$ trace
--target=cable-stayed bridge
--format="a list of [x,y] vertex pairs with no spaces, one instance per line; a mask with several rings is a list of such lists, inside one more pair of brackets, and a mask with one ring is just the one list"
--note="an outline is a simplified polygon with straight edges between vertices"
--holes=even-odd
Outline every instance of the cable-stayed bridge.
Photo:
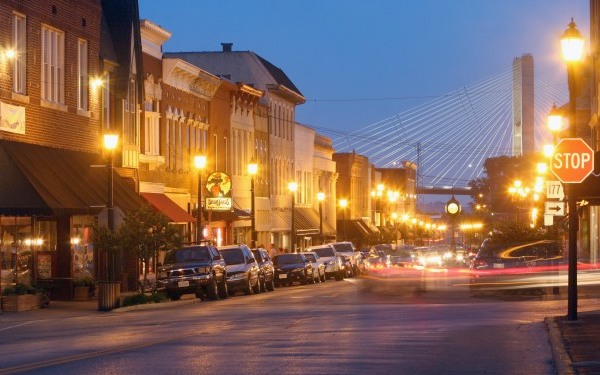
[[[488,158],[512,154],[513,130],[513,89],[515,85],[513,69],[509,68],[505,71],[435,98],[424,103],[363,127],[359,130],[345,133],[337,132],[331,137],[336,152],[353,152],[367,156],[376,167],[385,168],[394,167],[404,161],[410,161],[418,165],[418,184],[420,192],[430,191],[430,193],[450,192],[455,193],[466,192],[469,181],[484,176],[483,163]],[[533,81],[534,93],[534,128],[535,150],[541,150],[543,145],[552,142],[552,136],[547,129],[546,118],[553,104],[561,105],[568,101],[568,91],[565,83],[561,82],[552,75],[536,68]]]

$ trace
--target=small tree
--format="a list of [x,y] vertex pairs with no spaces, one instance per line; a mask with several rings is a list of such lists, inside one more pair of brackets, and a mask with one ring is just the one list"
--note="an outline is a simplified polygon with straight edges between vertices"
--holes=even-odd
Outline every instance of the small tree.
[[96,223],[92,228],[91,240],[99,254],[104,252],[106,256],[105,268],[102,273],[107,277],[109,281],[115,281],[115,257],[120,248],[120,243],[119,234],[115,231],[111,231],[105,226],[100,226]]
[[146,285],[150,259],[157,256],[159,250],[167,250],[178,247],[182,245],[182,239],[178,230],[175,226],[171,225],[168,218],[163,214],[159,212],[155,212],[150,206],[144,206],[138,210],[127,213],[122,224],[119,229],[119,238],[124,251],[134,253],[144,264],[144,274],[143,285]]

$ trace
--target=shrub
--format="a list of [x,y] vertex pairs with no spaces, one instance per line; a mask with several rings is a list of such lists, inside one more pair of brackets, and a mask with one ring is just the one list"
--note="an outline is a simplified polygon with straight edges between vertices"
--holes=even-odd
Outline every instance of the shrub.
[[89,277],[83,277],[85,278],[78,279],[74,281],[74,286],[77,287],[86,287],[94,286],[95,284],[93,279]]
[[166,296],[159,293],[155,293],[150,295],[140,294],[142,293],[127,297],[123,300],[123,307],[151,303],[158,303],[162,302],[166,300]]
[[36,288],[30,285],[28,285],[19,283],[13,286],[10,286],[4,289],[2,294],[5,296],[20,295],[30,294],[34,294],[37,290]]

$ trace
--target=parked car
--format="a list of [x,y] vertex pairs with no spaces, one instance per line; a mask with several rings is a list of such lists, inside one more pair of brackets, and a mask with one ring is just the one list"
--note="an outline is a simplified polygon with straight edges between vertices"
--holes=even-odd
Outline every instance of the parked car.
[[350,272],[349,273],[350,276],[354,276],[358,275],[359,269],[359,263],[361,258],[360,253],[355,247],[352,242],[335,242],[330,244],[335,248],[336,252],[342,255],[346,256],[350,263],[349,268]]
[[345,255],[340,255],[341,259],[343,272],[344,278],[349,278],[353,276],[353,266],[349,256]]
[[224,298],[228,297],[228,287],[226,277],[227,270],[226,263],[222,258],[216,247],[209,245],[195,245],[168,251],[163,264],[158,264],[157,287],[164,290],[170,299],[177,300],[184,294],[195,293],[197,297],[213,299]]
[[552,283],[558,276],[559,269],[567,264],[564,250],[558,241],[547,240],[513,243],[498,243],[487,239],[482,244],[476,256],[471,263],[471,290],[490,289],[509,289],[535,287],[540,283]]
[[337,281],[343,280],[344,273],[343,268],[341,256],[337,253],[334,247],[330,244],[325,244],[321,245],[311,246],[306,249],[311,252],[315,252],[321,259],[325,265],[325,272],[326,278],[334,277]]
[[277,286],[284,285],[290,285],[296,281],[306,284],[314,282],[313,275],[313,267],[311,262],[301,253],[289,253],[285,254],[281,254],[273,257],[273,261],[275,269],[275,278]]
[[304,252],[303,254],[310,260],[313,265],[313,274],[314,272],[313,278],[318,282],[326,282],[325,269],[325,265],[317,253],[313,252]]
[[238,245],[230,245],[218,247],[218,249],[227,265],[227,283],[230,295],[232,295],[237,291],[242,291],[248,295],[254,293],[260,293],[259,276],[259,267],[255,258],[250,249],[243,243]]
[[274,267],[273,263],[266,250],[261,248],[252,249],[252,253],[257,261],[259,268],[259,276],[261,291],[273,291],[275,287]]

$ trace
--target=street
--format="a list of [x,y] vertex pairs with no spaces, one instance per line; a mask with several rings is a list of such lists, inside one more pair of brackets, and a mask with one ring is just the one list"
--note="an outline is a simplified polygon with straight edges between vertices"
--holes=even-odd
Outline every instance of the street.
[[342,282],[329,281],[323,284],[279,288],[274,292],[250,296],[238,296],[223,300],[145,310],[94,314],[57,320],[38,320],[9,325],[0,318],[0,374],[20,372],[42,374],[70,373],[93,374],[142,373],[318,374],[555,374],[546,330],[542,322],[544,316],[564,314],[565,300],[546,301],[536,300],[503,301],[490,298],[471,298],[466,291],[451,293],[444,299],[443,293],[427,292],[417,295],[399,295],[362,293],[363,279],[347,279]]

